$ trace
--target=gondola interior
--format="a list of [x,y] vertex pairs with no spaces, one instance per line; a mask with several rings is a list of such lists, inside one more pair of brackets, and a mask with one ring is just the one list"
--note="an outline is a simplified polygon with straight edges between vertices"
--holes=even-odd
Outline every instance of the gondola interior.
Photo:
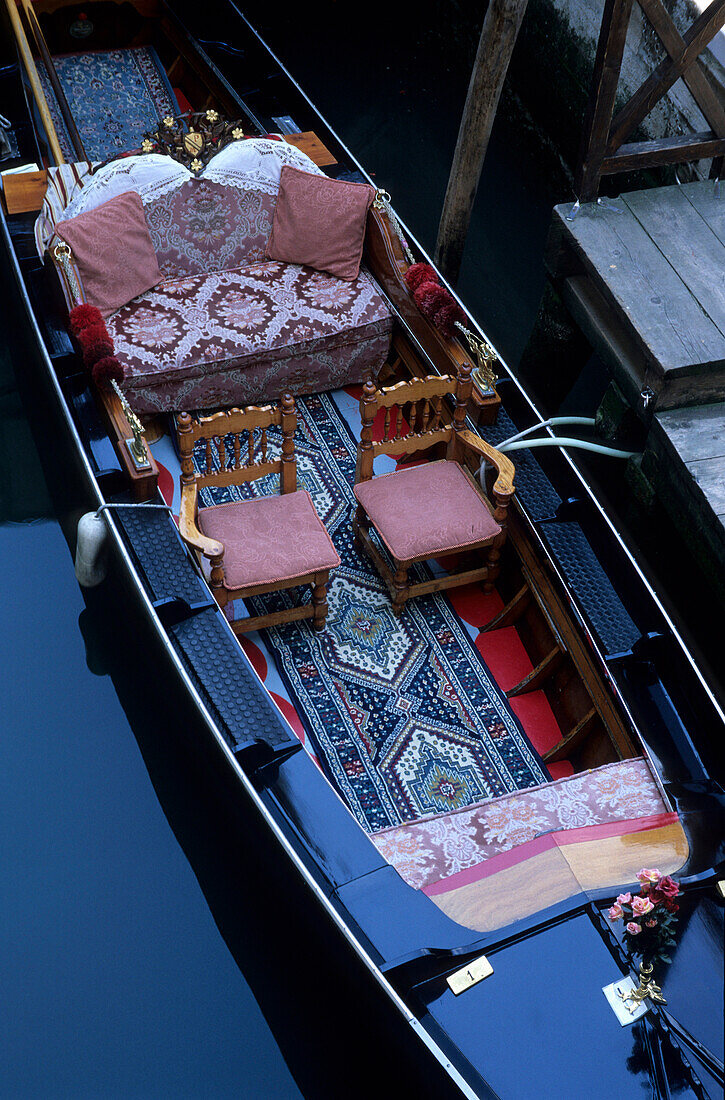
[[[240,59],[244,86],[234,91],[206,52],[230,47],[194,42],[164,5],[153,2],[75,4],[41,0],[15,8],[44,94],[35,110],[38,168],[62,183],[40,214],[47,280],[53,281],[59,331],[85,296],[75,294],[81,273],[53,254],[56,224],[82,218],[137,188],[153,238],[160,279],[104,317],[113,357],[129,368],[117,394],[99,379],[93,399],[114,444],[136,500],[153,499],[157,488],[178,523],[183,482],[199,478],[199,511],[236,508],[280,493],[278,472],[239,484],[233,473],[267,460],[266,449],[283,463],[291,456],[278,421],[241,444],[223,430],[229,407],[280,403],[290,389],[296,398],[295,455],[298,491],[308,494],[341,562],[331,572],[323,631],[311,620],[289,621],[292,600],[310,601],[313,591],[283,594],[260,582],[246,601],[223,599],[232,628],[250,614],[266,614],[272,624],[260,631],[234,631],[241,647],[286,722],[375,845],[402,877],[461,924],[484,933],[510,922],[508,899],[516,890],[521,917],[583,892],[596,893],[631,881],[642,865],[675,872],[689,856],[685,834],[650,761],[575,616],[542,562],[514,496],[505,515],[495,494],[493,467],[474,451],[456,463],[507,537],[488,576],[444,592],[442,582],[459,563],[443,555],[417,556],[411,571],[428,591],[400,607],[354,534],[356,472],[365,442],[365,377],[385,393],[401,383],[448,375],[467,384],[464,410],[448,397],[434,411],[409,404],[398,415],[415,437],[415,455],[391,448],[375,460],[374,477],[409,475],[421,463],[447,459],[443,429],[494,439],[500,396],[475,354],[486,341],[467,342],[461,331],[442,333],[420,310],[405,276],[413,260],[387,203],[312,133],[299,131],[250,56]],[[283,169],[370,192],[362,267],[352,280],[265,256]],[[207,198],[182,225],[171,225],[174,188],[223,193],[223,171],[258,174],[259,186],[235,187],[238,218],[254,203],[256,251],[219,259],[206,271],[196,253],[228,245]],[[254,373],[247,329],[265,330],[266,389],[238,387],[239,356],[219,382],[230,352],[208,349],[230,338],[245,345],[244,369]],[[213,299],[217,312],[203,314],[205,355],[181,363],[189,316]],[[82,393],[86,372],[68,340],[55,363],[69,389]],[[205,426],[183,472],[178,440],[182,413]],[[141,461],[130,454],[126,440],[133,435],[123,397],[140,417],[146,432]],[[213,583],[214,556],[198,551],[196,561],[218,596],[225,586]],[[285,338],[267,336],[287,308]],[[379,417],[371,428],[377,443],[391,426]],[[275,534],[278,541],[300,539],[293,524]],[[52,134],[67,166],[56,170]],[[291,375],[283,355],[299,357]],[[432,496],[423,502],[430,516],[437,508]]]

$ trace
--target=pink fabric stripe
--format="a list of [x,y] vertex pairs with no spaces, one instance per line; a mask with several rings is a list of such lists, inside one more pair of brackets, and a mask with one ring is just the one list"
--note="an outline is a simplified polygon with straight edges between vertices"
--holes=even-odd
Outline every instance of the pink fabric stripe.
[[464,870],[423,887],[422,892],[429,896],[442,894],[484,879],[519,863],[531,859],[545,851],[553,848],[595,839],[606,839],[614,836],[631,834],[663,827],[679,820],[677,813],[667,813],[593,826],[586,826],[569,830],[557,830],[543,835]]

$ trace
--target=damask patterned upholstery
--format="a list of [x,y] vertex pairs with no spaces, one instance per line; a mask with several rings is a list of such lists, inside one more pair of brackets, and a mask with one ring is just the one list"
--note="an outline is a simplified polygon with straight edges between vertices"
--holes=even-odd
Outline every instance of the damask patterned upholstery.
[[354,485],[355,495],[393,556],[402,562],[425,555],[431,557],[467,547],[496,536],[501,529],[488,510],[482,497],[460,465],[455,462],[443,460],[437,462],[403,468]]
[[271,229],[276,197],[256,188],[244,191],[213,181],[192,178],[176,188],[150,200],[145,207],[146,220],[160,269],[165,276],[175,278],[234,269],[263,260]]
[[338,567],[340,559],[307,491],[301,490],[294,493],[263,497],[225,504],[200,510],[198,520],[201,531],[224,544],[224,586],[232,591],[255,586],[280,582]]
[[613,763],[548,784],[483,802],[452,813],[435,815],[378,832],[371,839],[385,859],[395,867],[408,884],[418,889],[426,888],[553,831],[576,829],[664,814],[668,811],[645,758],[637,758]]
[[124,390],[137,411],[153,413],[206,406],[257,403],[289,390],[292,394],[319,392],[375,375],[384,363],[389,347],[392,317],[376,286],[364,271],[351,283],[300,266],[270,261],[232,270],[166,281],[119,310],[106,321],[117,356],[128,372]]

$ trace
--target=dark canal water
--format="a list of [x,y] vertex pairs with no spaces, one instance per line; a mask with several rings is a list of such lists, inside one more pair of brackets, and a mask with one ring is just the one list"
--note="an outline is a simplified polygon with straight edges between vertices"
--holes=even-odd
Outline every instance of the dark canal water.
[[[335,1095],[314,1065],[324,1058],[324,1031],[301,1017],[306,1008],[283,992],[263,998],[264,1015],[243,973],[259,973],[254,942],[231,952],[206,902],[213,894],[229,912],[247,901],[229,875],[235,856],[222,812],[190,763],[165,772],[148,748],[154,736],[130,687],[103,675],[104,666],[123,659],[92,635],[70,556],[54,512],[5,348],[0,351],[0,556],[5,578],[1,608],[3,647],[3,763],[0,780],[2,910],[0,964],[3,1011],[0,1096],[9,1098],[84,1097],[220,1097],[289,1098]],[[419,5],[416,26],[433,28],[411,35],[410,16],[387,11],[356,24],[351,55],[350,9],[342,3],[326,3],[281,22],[270,5],[248,4],[244,9],[360,161],[390,193],[402,216],[427,248],[432,246],[475,45],[465,24],[439,28]],[[532,329],[544,284],[541,255],[553,203],[569,197],[556,157],[532,132],[515,96],[507,89],[486,162],[460,282],[462,293],[511,364],[517,362]]]

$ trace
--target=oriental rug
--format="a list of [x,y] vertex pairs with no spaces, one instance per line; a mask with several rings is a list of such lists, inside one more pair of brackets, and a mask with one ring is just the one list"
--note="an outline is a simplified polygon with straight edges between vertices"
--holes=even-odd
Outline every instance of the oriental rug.
[[[159,118],[180,113],[177,101],[159,58],[152,46],[60,55],[53,58],[58,77],[85,148],[87,158],[93,162],[104,161],[119,154],[139,148],[145,131],[155,129]],[[77,159],[57,99],[44,67],[38,65],[38,72],[63,153],[69,162]]]
[[[549,781],[549,775],[486,668],[465,627],[443,593],[409,602],[400,618],[393,615],[386,588],[366,557],[353,545],[352,528],[356,443],[330,395],[298,398],[297,464],[299,488],[308,490],[343,562],[333,573],[328,592],[329,611],[325,631],[317,636],[306,620],[284,625],[263,632],[290,696],[305,725],[323,767],[364,829],[373,832],[432,813],[450,812],[481,801]],[[277,476],[242,486],[200,490],[200,504],[207,506],[278,492]],[[300,593],[281,592],[250,600],[253,613],[290,607]],[[426,566],[419,566],[421,578],[431,575]],[[203,442],[196,459],[203,463]]]

